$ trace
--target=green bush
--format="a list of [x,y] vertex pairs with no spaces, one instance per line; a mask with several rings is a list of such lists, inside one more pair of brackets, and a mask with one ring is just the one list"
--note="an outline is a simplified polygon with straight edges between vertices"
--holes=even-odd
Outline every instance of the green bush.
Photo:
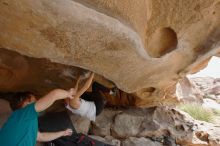
[[183,106],[183,104],[179,106],[179,110],[180,109],[186,112],[190,115],[195,119],[197,120],[209,122],[213,123],[215,119],[215,116],[212,110],[205,108],[198,104],[194,104],[196,103],[192,104],[184,104]]

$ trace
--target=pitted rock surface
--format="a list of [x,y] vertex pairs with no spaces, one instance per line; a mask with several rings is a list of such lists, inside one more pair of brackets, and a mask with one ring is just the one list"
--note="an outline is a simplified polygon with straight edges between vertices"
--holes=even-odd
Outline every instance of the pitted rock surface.
[[[94,72],[113,82],[122,90],[130,93],[140,91],[144,92],[141,98],[156,99],[161,99],[165,95],[164,90],[170,85],[174,83],[213,55],[219,55],[219,44],[220,32],[219,28],[220,20],[220,2],[217,0],[172,0],[168,1],[156,0],[140,0],[136,1],[130,0],[121,1],[115,0],[108,1],[98,0],[66,0],[62,1],[58,0],[51,1],[39,0],[24,0],[20,1],[14,0],[2,0],[0,3],[1,7],[0,16],[0,47],[26,55],[32,58],[44,58],[60,64],[80,67]],[[15,66],[10,69],[0,62],[0,90],[5,90],[5,80],[11,79],[14,75],[15,71],[21,73],[17,78],[21,78],[25,75],[29,81],[32,77],[19,71],[28,69],[24,60],[19,60],[19,68]],[[15,86],[15,81],[7,84],[8,90],[22,90],[27,88]],[[149,88],[154,88],[155,92],[151,95],[144,91]],[[25,80],[16,80],[16,84],[20,84]],[[47,75],[43,72],[36,75]],[[39,83],[35,88],[40,88]],[[35,64],[35,68],[40,67]],[[57,70],[62,70],[58,66]],[[64,86],[65,81],[61,82]],[[13,52],[10,56],[13,58]]]

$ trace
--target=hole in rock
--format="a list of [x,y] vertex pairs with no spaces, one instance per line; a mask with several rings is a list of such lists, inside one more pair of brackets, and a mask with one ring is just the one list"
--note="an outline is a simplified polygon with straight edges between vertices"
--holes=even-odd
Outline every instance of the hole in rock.
[[144,90],[146,92],[153,92],[157,89],[153,87],[149,87]]
[[184,131],[185,129],[183,125],[176,125],[175,127],[177,131]]
[[196,132],[195,134],[197,138],[203,141],[208,142],[209,140],[208,136],[209,138],[209,134],[205,132],[201,131],[202,132]]
[[168,27],[164,27],[159,29],[154,32],[150,41],[149,42],[148,48],[148,52],[150,56],[158,58],[176,49],[178,42],[177,35],[175,31],[172,28]]

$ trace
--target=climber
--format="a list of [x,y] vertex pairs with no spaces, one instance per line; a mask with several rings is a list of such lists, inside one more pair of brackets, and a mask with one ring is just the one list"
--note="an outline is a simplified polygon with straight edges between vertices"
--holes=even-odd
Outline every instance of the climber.
[[38,131],[38,113],[43,111],[49,107],[57,100],[69,98],[71,99],[76,94],[75,89],[71,89],[67,91],[61,89],[57,89],[53,90],[43,97],[41,98],[40,98],[37,102],[35,97],[32,93],[28,92],[19,92],[13,95],[15,100],[10,102],[10,105],[13,111],[14,111],[10,116],[0,131],[0,145],[3,146],[34,146],[36,145],[36,141],[42,141],[40,142],[50,141],[58,138],[64,136],[69,136],[73,133],[71,129],[67,129],[62,131],[54,132],[42,132],[42,133]]
[[[81,79],[84,78],[82,74],[77,80],[76,84],[74,88],[76,91],[74,98],[70,99],[66,99],[66,108],[70,110],[72,113],[80,115],[86,117],[91,120],[94,121],[95,121],[97,115],[99,115],[102,111],[105,105],[105,98],[102,93],[103,92],[108,92],[111,90],[107,88],[96,82],[92,83],[93,78],[94,77],[94,73],[91,73],[89,77],[85,83],[82,88],[78,89],[78,85]],[[89,88],[91,84],[92,84],[92,92],[86,92],[87,88],[88,90]]]

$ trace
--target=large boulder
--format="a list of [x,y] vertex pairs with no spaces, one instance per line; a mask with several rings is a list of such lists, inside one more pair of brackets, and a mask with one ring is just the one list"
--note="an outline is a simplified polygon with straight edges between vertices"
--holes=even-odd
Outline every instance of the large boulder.
[[[112,81],[121,89],[126,92],[132,92],[141,91],[141,97],[155,105],[159,105],[160,101],[164,95],[164,91],[166,87],[174,83],[192,69],[211,56],[219,54],[219,47],[218,43],[220,34],[219,28],[220,16],[220,3],[216,0],[199,0],[195,1],[189,0],[172,0],[168,1],[154,0],[140,0],[136,1],[130,0],[121,1],[115,0],[108,1],[98,0],[55,0],[51,1],[47,0],[2,0],[0,3],[1,7],[0,16],[0,47],[13,51],[8,55],[13,60],[9,60],[5,63],[0,62],[0,91],[10,90],[14,91],[19,90],[25,90],[34,88],[38,91],[42,88],[46,87],[50,84],[48,88],[54,88],[62,84],[63,87],[69,87],[70,81],[64,81],[59,75],[71,76],[71,71],[68,70],[62,71],[65,65],[75,66],[90,70]],[[49,70],[52,65],[45,66],[45,63],[32,62],[32,60],[26,61],[16,56],[15,52],[34,58],[47,58],[46,65],[52,62],[60,63],[51,70]],[[47,79],[52,76],[56,76],[58,81],[54,79]],[[154,89],[154,92],[148,92],[148,89]],[[50,74],[45,72],[44,70],[50,71]],[[4,59],[4,54],[0,59]],[[58,72],[53,72],[55,68]]]
[[[6,92],[27,91],[31,91],[37,94],[41,95],[46,93],[50,90],[56,88],[68,88],[73,87],[75,81],[77,76],[82,72],[82,69],[75,67],[68,66],[50,62],[48,59],[38,58],[31,58],[9,50],[4,49],[0,49],[0,92]],[[2,93],[1,95],[3,99],[4,98]]]
[[[115,113],[115,115],[110,117],[113,119],[106,119],[104,114],[100,114],[99,118],[104,120],[108,120],[108,128],[99,127],[101,120],[96,121],[92,126],[93,130],[99,129],[99,133],[94,134],[104,137],[109,136],[109,134],[117,139],[122,139],[126,140],[121,143],[127,145],[129,143],[135,145],[146,143],[152,143],[152,145],[159,145],[163,144],[169,146],[174,146],[178,145],[185,146],[216,146],[220,145],[219,136],[220,138],[220,129],[219,125],[215,125],[213,124],[195,120],[187,114],[177,109],[166,107],[156,107],[158,108],[142,109],[138,108],[120,109],[120,112],[117,113],[118,110],[112,110],[112,114]],[[100,132],[103,128],[104,133]],[[149,140],[144,138],[151,138]]]
[[[218,103],[220,103],[220,85],[219,78],[205,77],[196,77],[194,78],[190,78],[190,82],[194,85],[195,89],[196,87],[198,91],[199,89],[201,94],[202,93],[204,98],[208,101],[210,99],[214,100]],[[206,99],[207,98],[209,99]]]
[[107,110],[105,110],[96,118],[96,122],[92,122],[92,128],[91,128],[94,135],[105,136],[111,135],[112,120],[113,120],[115,115],[118,113],[120,113],[120,111],[114,111],[106,109]]
[[193,102],[198,103],[202,103],[203,101],[204,93],[195,85],[194,84],[191,80],[186,77],[182,79],[177,83],[176,87],[176,91],[175,92],[177,97],[180,102],[185,103],[191,103]]

